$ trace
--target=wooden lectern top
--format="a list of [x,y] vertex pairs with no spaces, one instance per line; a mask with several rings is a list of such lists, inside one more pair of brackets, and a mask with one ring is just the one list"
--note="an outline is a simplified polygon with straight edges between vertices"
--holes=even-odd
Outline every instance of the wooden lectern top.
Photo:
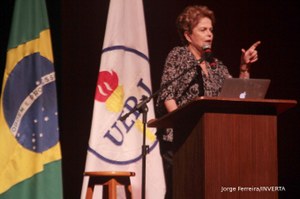
[[152,127],[163,128],[172,127],[180,125],[178,122],[184,120],[184,121],[191,120],[195,119],[195,120],[199,119],[202,114],[207,112],[216,113],[229,113],[267,115],[276,115],[280,114],[293,107],[296,106],[297,102],[296,100],[270,99],[245,99],[231,98],[209,97],[199,97],[187,104],[179,108],[172,112],[167,114],[162,117],[157,119],[153,119],[148,122],[148,127]]

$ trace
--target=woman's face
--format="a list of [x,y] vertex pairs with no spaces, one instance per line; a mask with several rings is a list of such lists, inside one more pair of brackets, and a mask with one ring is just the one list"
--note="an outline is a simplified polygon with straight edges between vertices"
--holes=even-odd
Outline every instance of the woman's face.
[[193,28],[192,33],[186,32],[185,31],[185,36],[188,41],[189,41],[189,45],[193,48],[197,49],[200,53],[202,51],[202,47],[205,45],[212,45],[213,37],[213,29],[212,22],[209,18],[205,17],[201,19],[200,19],[197,25]]

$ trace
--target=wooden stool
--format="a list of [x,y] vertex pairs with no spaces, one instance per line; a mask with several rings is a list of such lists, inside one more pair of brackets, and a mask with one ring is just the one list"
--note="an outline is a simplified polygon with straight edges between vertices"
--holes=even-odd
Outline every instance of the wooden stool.
[[117,199],[117,188],[116,190],[117,185],[123,185],[125,189],[126,199],[132,198],[131,187],[130,178],[131,176],[135,176],[135,172],[121,171],[106,171],[98,172],[100,171],[96,171],[94,172],[85,172],[84,174],[85,176],[89,176],[88,189],[87,187],[86,199],[92,199],[93,195],[94,187],[96,185],[104,185],[103,188],[103,198],[113,199]]

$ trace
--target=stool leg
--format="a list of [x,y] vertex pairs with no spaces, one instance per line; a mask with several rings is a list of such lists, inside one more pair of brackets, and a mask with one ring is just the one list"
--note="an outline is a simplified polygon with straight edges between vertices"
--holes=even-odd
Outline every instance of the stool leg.
[[124,186],[125,190],[126,199],[132,199],[132,191],[131,186],[132,185],[128,184]]
[[118,182],[117,184],[117,182],[113,177],[110,181],[109,179],[108,185],[109,199],[117,199],[117,190],[116,190]]
[[86,195],[86,199],[92,199],[93,195],[93,187],[89,186],[87,189]]

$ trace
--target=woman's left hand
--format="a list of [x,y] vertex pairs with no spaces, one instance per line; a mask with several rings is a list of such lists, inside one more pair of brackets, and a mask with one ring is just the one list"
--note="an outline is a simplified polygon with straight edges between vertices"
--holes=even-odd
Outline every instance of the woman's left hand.
[[248,50],[242,49],[241,48],[242,53],[241,58],[241,66],[244,65],[250,65],[252,63],[256,62],[258,59],[258,53],[256,49],[260,44],[262,42],[258,41],[254,43]]

